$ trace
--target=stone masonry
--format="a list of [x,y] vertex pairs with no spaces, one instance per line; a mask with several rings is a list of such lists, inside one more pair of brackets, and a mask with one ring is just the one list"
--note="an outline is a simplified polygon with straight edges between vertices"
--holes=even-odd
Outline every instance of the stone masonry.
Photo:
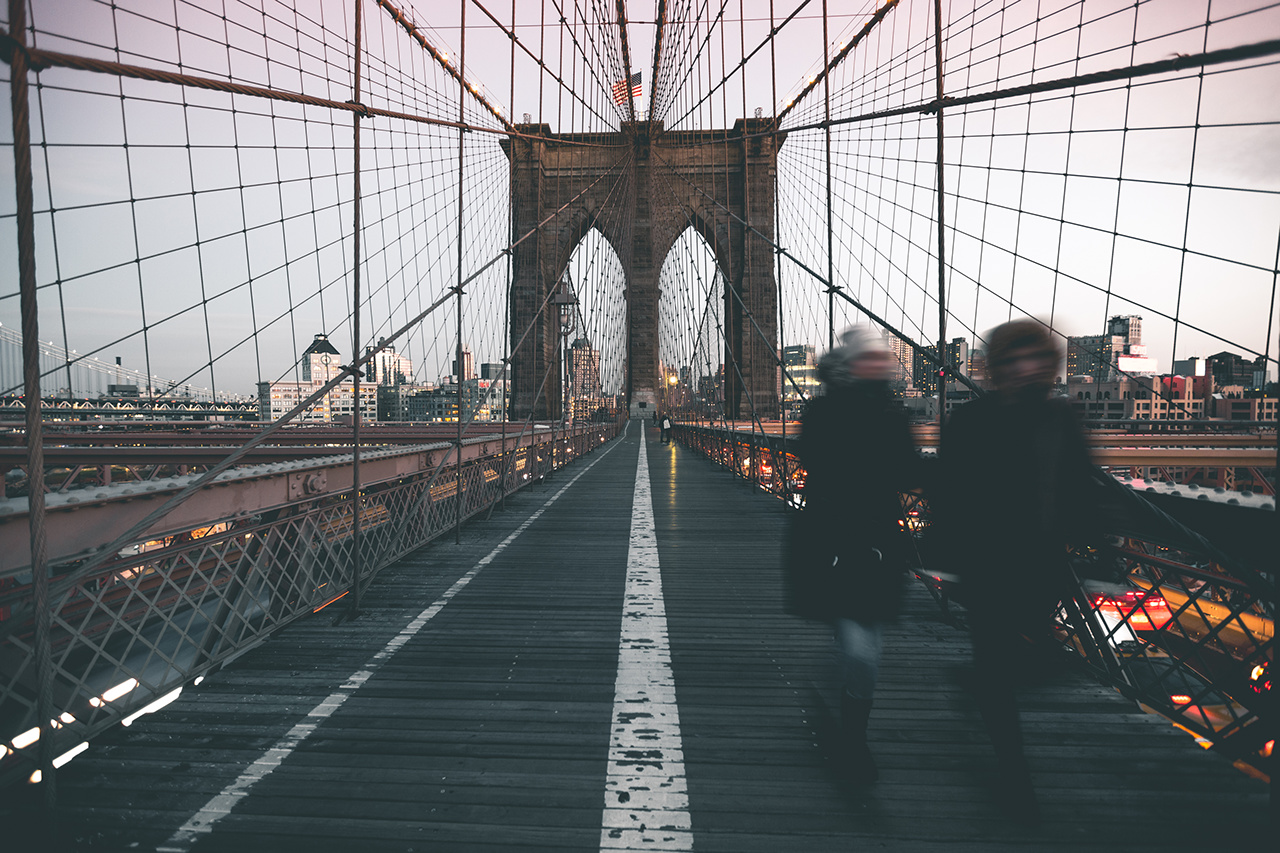
[[511,418],[557,419],[562,405],[561,345],[556,307],[549,300],[577,245],[593,227],[599,229],[618,255],[626,276],[627,352],[625,391],[633,415],[647,415],[659,401],[659,272],[674,242],[690,226],[706,240],[729,287],[724,308],[726,404],[730,417],[777,417],[777,297],[773,254],[776,154],[785,137],[770,134],[771,118],[738,120],[731,131],[667,131],[657,122],[626,123],[619,134],[552,134],[547,124],[516,125],[519,134],[500,143],[511,162],[513,240],[537,230],[514,249],[511,301],[512,385]]

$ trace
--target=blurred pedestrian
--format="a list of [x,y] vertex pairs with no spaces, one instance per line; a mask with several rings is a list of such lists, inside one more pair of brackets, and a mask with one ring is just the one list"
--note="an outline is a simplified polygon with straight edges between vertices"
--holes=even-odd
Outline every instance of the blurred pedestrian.
[[852,327],[841,334],[840,345],[823,356],[817,369],[825,392],[808,403],[802,423],[798,454],[806,472],[804,510],[793,516],[788,548],[788,608],[793,614],[832,621],[841,666],[839,771],[854,784],[867,784],[878,779],[878,771],[865,737],[881,655],[883,627],[900,612],[907,552],[899,492],[920,484],[921,460],[915,452],[902,407],[892,396],[888,384],[894,360],[879,332],[867,327]]
[[1094,538],[1098,526],[1091,493],[1092,468],[1080,426],[1065,398],[1050,396],[1062,353],[1039,321],[1024,319],[1003,324],[987,334],[988,364],[996,390],[957,409],[942,432],[939,482],[932,512],[944,545],[961,580],[974,650],[973,688],[996,754],[1000,805],[1024,822],[1038,821],[1038,810],[1025,757],[1014,692],[1016,680],[1042,668],[1056,650],[1049,633],[1060,601],[1071,594],[1072,578],[1067,561],[1067,543]]
[[661,439],[662,443],[669,443],[671,439],[671,435],[672,423],[669,416],[664,415],[661,424]]

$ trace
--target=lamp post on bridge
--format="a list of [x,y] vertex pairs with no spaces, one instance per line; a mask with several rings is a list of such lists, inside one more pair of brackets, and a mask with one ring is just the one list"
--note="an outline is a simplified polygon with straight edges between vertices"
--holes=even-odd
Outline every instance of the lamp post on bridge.
[[569,360],[569,338],[574,329],[576,308],[578,301],[573,291],[566,272],[551,302],[558,307],[560,331],[562,338],[563,367],[562,374],[564,381],[561,420],[562,425],[567,427],[569,419],[570,389],[572,370]]

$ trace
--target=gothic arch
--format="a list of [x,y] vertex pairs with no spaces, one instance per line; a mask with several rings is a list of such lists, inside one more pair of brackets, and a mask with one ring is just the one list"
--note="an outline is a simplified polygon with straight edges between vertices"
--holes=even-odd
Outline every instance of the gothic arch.
[[584,205],[561,216],[567,217],[557,236],[557,248],[551,272],[551,279],[558,281],[568,266],[575,252],[592,229],[598,231],[620,259],[623,257],[617,237],[610,225],[598,216],[596,209]]
[[730,280],[735,266],[723,228],[718,232],[714,224],[714,218],[708,215],[703,208],[691,208],[684,212],[682,219],[674,220],[670,227],[664,227],[655,241],[655,256],[658,269],[661,269],[675,244],[687,230],[693,230],[707,245],[716,261],[717,266],[726,280]]
[[[575,248],[592,227],[598,228],[617,254],[624,271],[627,328],[625,390],[633,415],[652,410],[659,398],[658,317],[658,279],[661,267],[676,240],[690,224],[707,241],[733,293],[726,293],[726,363],[733,361],[739,369],[726,372],[726,403],[732,416],[777,415],[776,323],[777,298],[772,249],[777,150],[785,136],[770,134],[772,119],[740,119],[731,130],[666,132],[660,123],[629,123],[617,134],[555,135],[546,124],[518,124],[519,135],[500,142],[512,165],[511,193],[513,238],[537,231],[513,250],[511,295],[512,382],[511,417],[544,419],[560,415],[558,321],[539,309],[567,266]],[[743,223],[750,222],[766,239],[750,236]]]

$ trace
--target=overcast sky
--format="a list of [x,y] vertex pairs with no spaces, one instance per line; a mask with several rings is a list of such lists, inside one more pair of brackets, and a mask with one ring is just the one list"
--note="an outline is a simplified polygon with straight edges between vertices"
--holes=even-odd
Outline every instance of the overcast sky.
[[[42,338],[161,376],[248,394],[256,381],[291,377],[290,366],[316,332],[329,332],[344,355],[351,351],[351,119],[349,113],[53,68],[41,73],[32,104]],[[1100,334],[1108,314],[1141,314],[1151,353],[1166,370],[1173,359],[1227,350],[1276,353],[1276,258],[1280,237],[1280,99],[1280,73],[1270,60],[1095,86],[947,110],[948,337],[977,335],[1010,316],[1033,313],[1065,334]],[[362,343],[371,343],[405,323],[457,282],[459,236],[464,276],[499,256],[507,241],[507,162],[491,133],[465,134],[463,232],[458,235],[457,130],[376,117],[364,122]],[[351,99],[352,2],[226,4],[226,19],[173,0],[106,5],[88,0],[35,0],[36,46],[345,101]],[[1280,12],[1256,0],[1214,4],[1214,23],[1205,30],[1208,0],[1155,0],[1091,3],[947,3],[947,94],[964,95],[1260,41],[1280,34]],[[937,336],[934,117],[915,115],[840,124],[831,132],[835,281],[885,319],[924,341]],[[705,25],[723,3],[669,3],[668,45],[685,57],[661,107],[668,127],[724,127],[759,107],[767,116],[793,98],[822,64],[822,2],[774,0],[776,22],[804,5],[769,48],[769,0],[729,0],[719,28]],[[549,0],[518,0],[514,32],[547,68],[541,68],[513,42],[474,5],[467,6],[466,76],[504,116],[545,121],[556,131],[606,131],[620,118],[607,90],[620,66],[598,22],[576,26],[576,47]],[[831,76],[831,116],[837,120],[932,98],[931,3],[903,0]],[[458,90],[449,73],[375,6],[366,3],[363,103],[453,122],[458,119]],[[790,132],[779,161],[779,244],[824,276],[827,269],[826,139],[820,128]],[[603,241],[589,241],[574,269],[584,276],[582,325],[607,352],[605,369],[620,377],[619,269]],[[503,356],[505,261],[467,285],[463,334],[478,363]],[[825,342],[826,300],[821,284],[785,259],[780,262],[786,342]],[[451,305],[434,314],[400,345],[428,382],[451,370],[455,316]],[[11,271],[0,283],[0,324],[18,326],[12,173],[7,155],[0,176],[0,234]],[[419,2],[407,13],[436,48],[461,61],[460,2]],[[653,0],[627,3],[631,68],[643,75],[642,113],[652,105]],[[866,23],[871,3],[829,3],[829,52]],[[783,127],[797,128],[825,117],[821,85],[789,113]],[[496,129],[498,120],[470,97],[462,111],[467,123]],[[668,280],[687,284],[698,278],[684,257]],[[505,23],[512,19],[509,0],[484,5]],[[743,55],[764,44],[741,72],[733,73]]]

